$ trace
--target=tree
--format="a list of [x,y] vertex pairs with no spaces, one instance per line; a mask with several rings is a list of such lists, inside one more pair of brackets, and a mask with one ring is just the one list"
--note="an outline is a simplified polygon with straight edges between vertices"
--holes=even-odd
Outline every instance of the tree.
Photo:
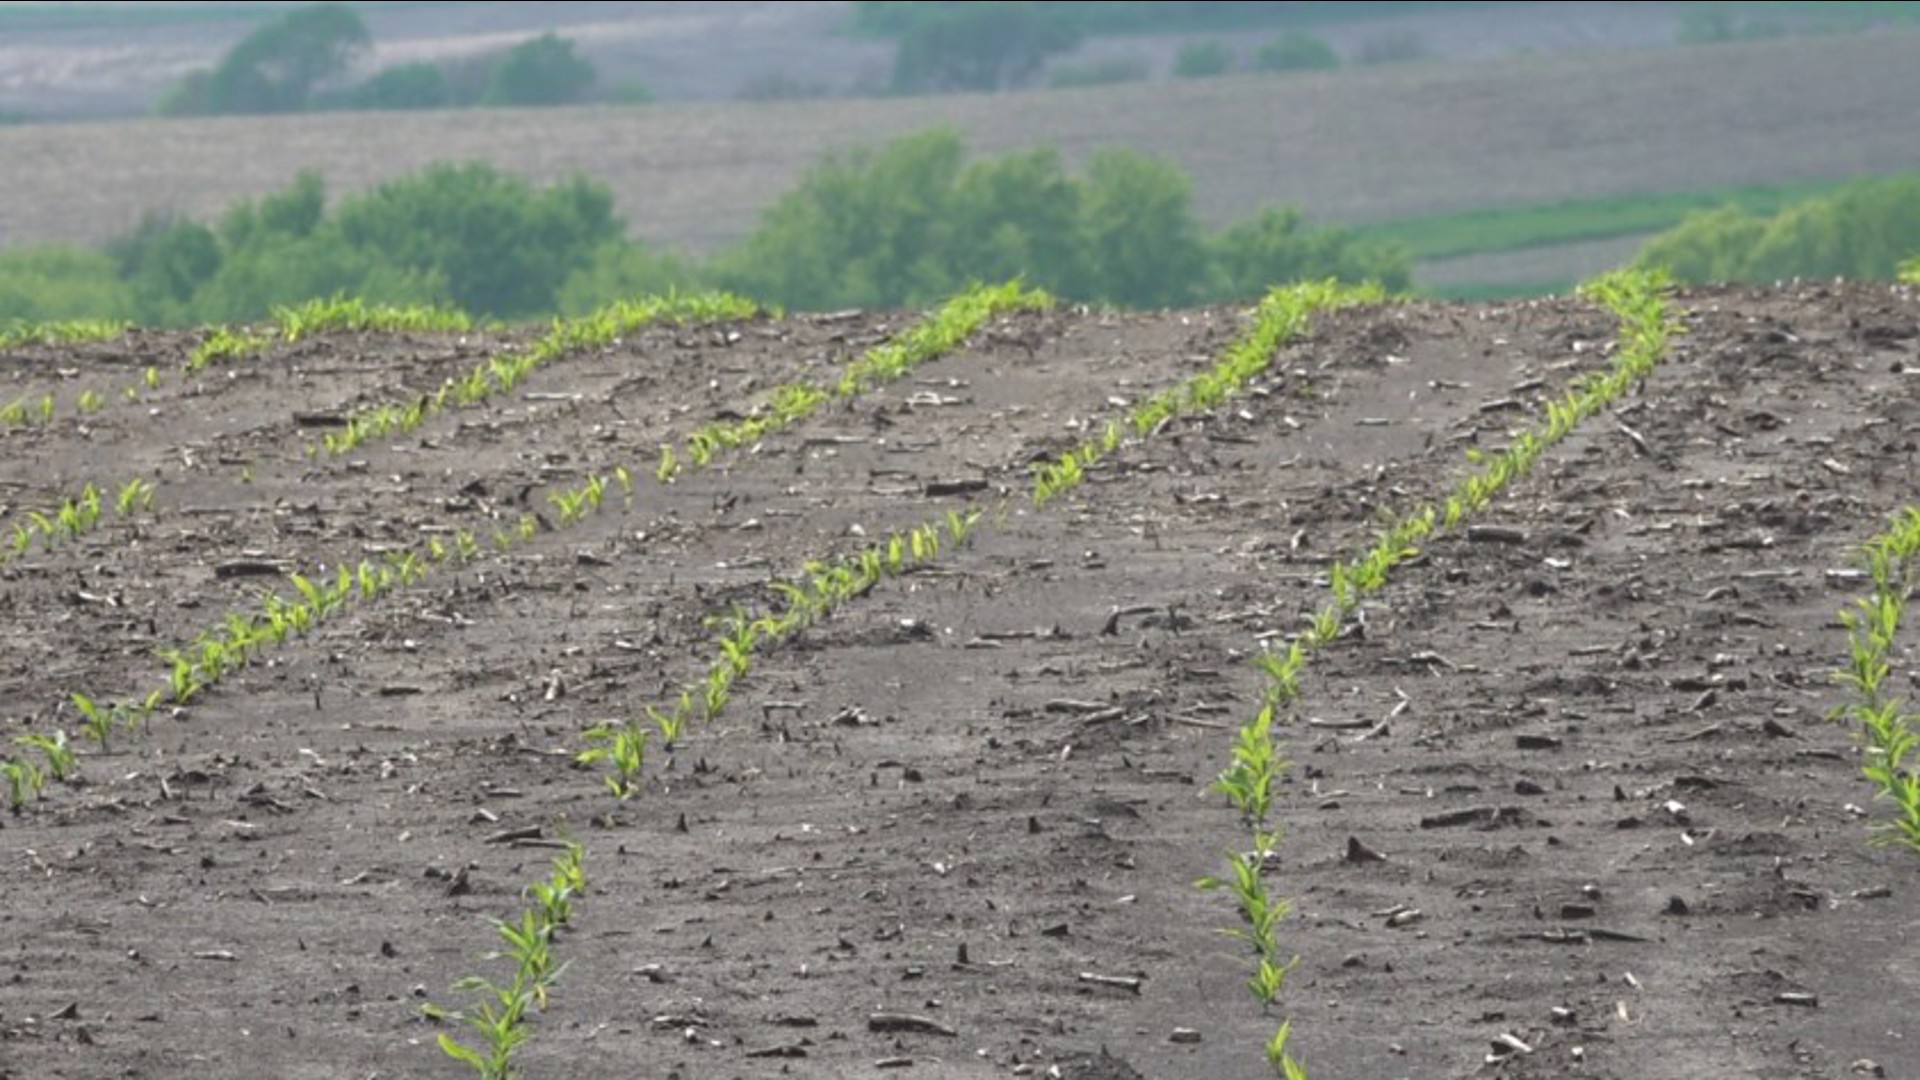
[[1088,164],[1082,223],[1092,268],[1092,293],[1110,302],[1133,307],[1167,307],[1189,302],[1202,290],[1207,273],[1206,255],[1191,208],[1190,183],[1186,175],[1170,163],[1126,150],[1108,150],[1095,155]]
[[961,174],[952,196],[950,216],[954,224],[952,258],[957,277],[964,280],[998,281],[1017,276],[1064,295],[1089,296],[1086,250],[1080,223],[1082,186],[1064,172],[1058,152],[1048,147],[973,163]]
[[1285,72],[1334,69],[1340,66],[1339,56],[1325,41],[1300,31],[1288,31],[1257,51],[1254,58],[1254,67],[1261,72]]
[[1185,45],[1177,56],[1173,71],[1177,78],[1205,78],[1223,75],[1230,71],[1234,58],[1231,50],[1219,41],[1210,40]]
[[898,93],[989,91],[1026,84],[1035,76],[1048,56],[1073,48],[1080,36],[1066,21],[1039,12],[1033,3],[982,0],[952,8],[941,8],[912,25],[901,38],[894,67],[893,88]]
[[165,325],[181,322],[195,292],[219,270],[223,254],[216,233],[200,223],[149,214],[132,233],[109,242],[105,251],[115,262],[120,278],[127,283],[133,294],[137,317],[144,322]]
[[948,208],[964,155],[959,137],[947,129],[906,137],[878,150],[859,150],[843,157],[831,157],[806,175],[799,188],[776,201],[743,247],[719,266],[722,282],[763,300],[813,310],[842,306],[893,307],[939,297],[955,284],[947,254],[952,228]]
[[443,72],[435,65],[421,60],[383,69],[365,82],[328,100],[327,104],[345,108],[375,110],[400,110],[444,108],[453,104],[453,93]]
[[294,9],[248,36],[235,46],[211,72],[193,72],[161,101],[160,111],[172,115],[295,112],[308,108],[314,88],[324,80],[344,72],[358,54],[371,44],[370,34],[351,5],[341,2],[327,2]]
[[538,192],[525,181],[477,162],[460,165],[441,164],[343,201],[330,224],[352,248],[383,254],[387,262],[405,271],[439,277],[453,302],[477,315],[512,318],[552,312],[560,286],[571,273],[587,265],[596,249],[607,239],[624,235],[624,224],[614,215],[610,190],[578,176]]
[[548,33],[522,43],[507,52],[492,68],[481,103],[492,106],[547,106],[578,101],[597,76],[592,64],[577,54],[573,42]]
[[1375,281],[1390,291],[1403,291],[1410,286],[1409,260],[1404,251],[1363,244],[1352,231],[1336,228],[1308,230],[1298,209],[1269,207],[1254,217],[1231,226],[1211,242],[1213,262],[1220,276],[1215,295],[1222,299],[1245,300],[1257,298],[1275,286],[1330,277],[1350,282]]

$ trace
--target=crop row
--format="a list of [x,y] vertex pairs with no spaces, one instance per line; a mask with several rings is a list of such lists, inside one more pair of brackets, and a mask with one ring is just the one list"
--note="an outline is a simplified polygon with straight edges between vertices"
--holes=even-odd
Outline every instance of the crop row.
[[[1456,529],[1532,468],[1542,453],[1648,376],[1664,356],[1669,337],[1679,328],[1664,299],[1665,277],[1651,272],[1615,272],[1584,285],[1580,293],[1608,307],[1620,321],[1619,342],[1608,372],[1576,381],[1560,399],[1548,402],[1545,423],[1516,437],[1504,450],[1491,456],[1469,453],[1477,468],[1456,484],[1442,501],[1405,514],[1388,526],[1367,550],[1328,568],[1330,598],[1281,652],[1266,651],[1254,660],[1264,680],[1260,708],[1238,729],[1229,760],[1210,788],[1226,796],[1252,834],[1252,849],[1229,853],[1227,873],[1198,880],[1198,888],[1229,891],[1237,901],[1240,924],[1228,932],[1250,944],[1255,964],[1247,986],[1263,1008],[1275,1004],[1298,957],[1287,957],[1280,938],[1280,925],[1292,904],[1264,880],[1282,836],[1273,821],[1274,785],[1289,766],[1274,732],[1275,724],[1288,722],[1300,692],[1299,681],[1310,658],[1339,636],[1344,622],[1365,598],[1385,587],[1394,568],[1417,555],[1423,542]],[[1290,1052],[1291,1023],[1284,1020],[1263,1048],[1268,1065],[1281,1080],[1305,1080],[1306,1070]]]
[[[5,547],[0,549],[0,566],[26,555],[36,543],[49,552],[61,544],[79,539],[95,528],[104,520],[109,505],[101,487],[88,481],[77,495],[63,501],[59,506],[46,511],[30,510],[24,513],[24,521],[11,523],[7,530]],[[151,483],[137,477],[117,488],[110,506],[123,519],[141,511],[152,511],[155,499],[155,489]]]
[[[371,600],[410,585],[447,562],[469,562],[486,550],[479,535],[461,530],[446,540],[431,536],[419,550],[389,553],[383,561],[336,567],[331,572],[289,576],[297,591],[294,595],[267,594],[256,613],[231,612],[220,623],[200,633],[190,644],[160,652],[167,667],[167,684],[136,698],[96,706],[108,727],[135,728],[160,705],[188,703],[238,669],[245,667],[260,651],[306,634],[351,604]],[[885,344],[849,362],[847,371],[859,373],[858,387],[866,389],[958,344],[996,314],[1046,304],[1046,297],[1011,286],[968,290],[928,316],[899,342]],[[632,500],[633,472],[618,465],[608,473],[592,475],[575,488],[553,492],[548,498],[560,510],[561,528],[571,527],[601,508],[607,492],[617,485]],[[491,539],[492,549],[503,552],[538,535],[541,525],[532,514],[524,514],[509,527],[496,530]],[[105,701],[106,695],[72,694],[71,703]]]
[[699,293],[618,301],[578,319],[558,319],[544,337],[524,350],[503,353],[473,367],[465,376],[445,381],[437,392],[406,403],[390,403],[365,409],[350,416],[343,430],[324,436],[323,445],[330,454],[346,453],[371,438],[412,431],[451,404],[472,408],[496,395],[510,392],[539,367],[560,358],[612,344],[622,337],[657,322],[714,321],[749,318],[762,310],[755,302],[725,293]]
[[[754,650],[786,640],[883,581],[939,556],[942,531],[955,545],[966,540],[976,527],[1004,522],[1011,508],[1003,502],[992,514],[949,512],[944,519],[923,522],[837,560],[808,560],[793,582],[773,580],[769,587],[787,603],[782,611],[753,618],[738,610],[719,620],[726,630],[715,641],[715,656],[702,680],[684,687],[675,703],[641,709],[669,745],[691,719],[713,720],[731,697],[735,682],[750,671]],[[1033,470],[1032,501],[1039,507],[1082,482],[1089,467],[1120,447],[1129,429],[1144,439],[1158,433],[1171,419],[1215,407],[1269,367],[1282,346],[1303,330],[1314,312],[1379,299],[1379,291],[1320,282],[1275,289],[1256,307],[1250,328],[1234,340],[1210,368],[1146,400],[1104,426],[1104,434]],[[606,762],[614,770],[605,783],[622,800],[636,794],[649,731],[638,717],[593,728],[587,736],[595,745],[578,755],[586,763]],[[909,334],[882,364],[869,359],[849,367],[832,392],[856,392],[875,380],[898,377],[924,349],[912,348],[917,337],[929,348],[958,332],[958,325],[941,332],[935,321],[925,334]],[[1004,305],[1029,305],[1037,300],[1008,285],[996,294]],[[736,447],[752,440],[743,434],[719,437],[713,445]],[[755,425],[751,439],[767,430]]]
[[1852,692],[1852,699],[1837,710],[1835,714],[1858,723],[1864,752],[1862,772],[1877,787],[1877,795],[1894,805],[1893,820],[1873,826],[1875,840],[1902,844],[1920,854],[1920,772],[1908,764],[1920,749],[1920,715],[1906,711],[1906,702],[1889,690],[1894,642],[1909,598],[1920,579],[1920,508],[1909,506],[1896,513],[1890,527],[1864,544],[1863,557],[1872,582],[1869,593],[1839,615],[1849,634],[1850,658],[1835,677]]

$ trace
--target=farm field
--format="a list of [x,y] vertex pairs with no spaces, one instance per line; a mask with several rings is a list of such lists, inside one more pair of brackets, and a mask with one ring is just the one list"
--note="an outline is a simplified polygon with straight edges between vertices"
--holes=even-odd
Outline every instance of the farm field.
[[[1909,502],[1920,421],[1920,299],[1911,287],[1822,285],[1674,293],[1661,361],[1575,425],[1556,410],[1632,355],[1638,338],[1598,297],[1464,304],[1362,302],[1304,290],[1262,307],[1117,315],[989,289],[930,313],[725,316],[721,300],[633,310],[586,330],[320,331],[210,357],[203,334],[145,333],[0,351],[0,402],[30,402],[0,433],[0,690],[8,736],[67,731],[80,775],[0,820],[0,910],[10,977],[0,984],[0,1077],[472,1076],[435,1044],[473,1031],[422,1010],[471,1008],[456,979],[512,976],[491,919],[517,921],[574,842],[586,882],[550,943],[559,964],[515,1059],[528,1076],[1257,1076],[1279,1020],[1314,1077],[1905,1077],[1920,1059],[1909,1003],[1920,990],[1920,858],[1866,839],[1888,810],[1862,777],[1855,733],[1831,720],[1849,640],[1835,615],[1868,589],[1858,550]],[[1248,845],[1248,822],[1209,788],[1269,693],[1254,661],[1317,641],[1275,735],[1292,764],[1271,793],[1279,841],[1262,880],[1296,908],[1276,932],[1297,965],[1269,1010],[1244,987],[1253,962],[1231,897],[1193,887]],[[1533,467],[1433,532],[1317,633],[1339,562],[1550,429]],[[655,730],[632,774],[579,757],[649,709],[687,722],[671,741]],[[10,536],[92,484],[108,506],[93,522]],[[322,611],[269,642],[252,635],[303,599]],[[128,706],[103,747],[81,737],[86,712]],[[1911,626],[1890,655],[1898,690],[1917,681]],[[1271,352],[1246,344],[1278,311],[1296,332]],[[540,354],[509,379],[493,359]]]

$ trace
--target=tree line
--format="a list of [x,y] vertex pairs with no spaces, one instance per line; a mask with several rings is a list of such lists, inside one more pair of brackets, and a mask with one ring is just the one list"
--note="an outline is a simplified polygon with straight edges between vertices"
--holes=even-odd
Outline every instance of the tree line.
[[702,261],[628,238],[609,187],[580,176],[542,188],[483,163],[446,164],[329,202],[321,176],[304,173],[286,190],[237,204],[212,223],[154,216],[97,252],[47,247],[0,254],[0,319],[127,318],[150,326],[260,320],[276,305],[340,293],[393,303],[450,302],[480,316],[517,319],[586,311],[619,297],[712,285],[797,310],[923,306],[976,281],[1018,277],[1070,299],[1135,308],[1256,297],[1274,283],[1327,276],[1407,288],[1410,267],[1403,251],[1363,242],[1347,229],[1310,227],[1296,209],[1274,207],[1210,235],[1193,215],[1190,179],[1174,165],[1124,149],[1102,151],[1075,175],[1051,148],[969,160],[959,135],[939,130],[824,160],[768,209],[743,243]]

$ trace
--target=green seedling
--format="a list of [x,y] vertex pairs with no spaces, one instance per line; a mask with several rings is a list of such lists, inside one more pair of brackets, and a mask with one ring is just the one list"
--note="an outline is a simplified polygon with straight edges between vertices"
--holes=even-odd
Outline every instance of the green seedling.
[[20,813],[28,803],[38,798],[44,785],[45,775],[29,761],[17,759],[0,760],[0,775],[4,775],[8,791],[10,808],[16,814]]
[[633,723],[618,724],[606,723],[590,728],[585,736],[588,742],[598,744],[576,755],[576,760],[582,764],[591,765],[604,761],[613,765],[614,773],[606,778],[605,783],[612,794],[623,802],[638,794],[645,758],[645,749],[649,732]]
[[52,735],[30,734],[15,736],[14,740],[16,744],[40,751],[47,761],[47,771],[56,781],[65,782],[77,775],[77,760],[64,730],[56,730]]
[[455,1015],[481,1037],[485,1051],[472,1049],[442,1032],[436,1041],[444,1054],[470,1066],[481,1080],[509,1080],[513,1077],[512,1056],[529,1035],[524,1025],[525,1014],[535,1001],[534,991],[518,978],[506,987],[498,986],[481,977],[475,976],[463,979],[453,985],[456,991],[481,995],[479,1003],[471,1009]]
[[102,707],[84,694],[76,692],[70,695],[70,699],[84,719],[81,731],[84,736],[96,743],[103,753],[108,751],[110,740],[115,724],[114,710],[110,707]]

